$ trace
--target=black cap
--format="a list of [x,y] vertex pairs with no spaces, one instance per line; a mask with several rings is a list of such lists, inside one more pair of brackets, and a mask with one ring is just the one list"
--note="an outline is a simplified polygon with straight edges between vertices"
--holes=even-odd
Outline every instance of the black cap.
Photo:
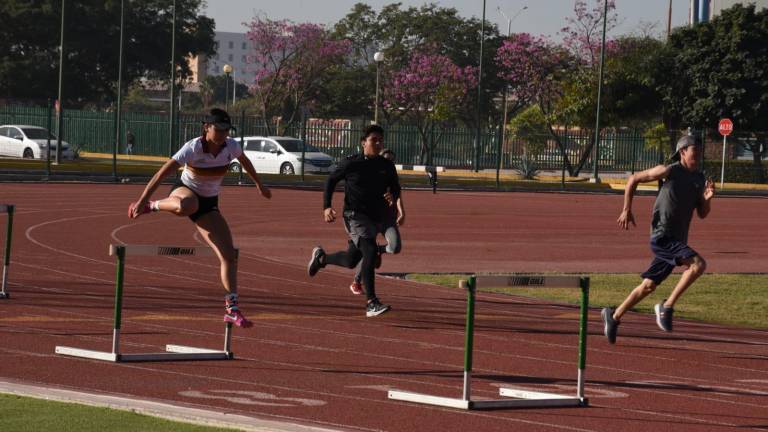
[[220,130],[228,130],[232,129],[230,117],[227,112],[218,108],[214,108],[210,110],[209,115],[205,117],[204,123],[213,125],[215,129]]

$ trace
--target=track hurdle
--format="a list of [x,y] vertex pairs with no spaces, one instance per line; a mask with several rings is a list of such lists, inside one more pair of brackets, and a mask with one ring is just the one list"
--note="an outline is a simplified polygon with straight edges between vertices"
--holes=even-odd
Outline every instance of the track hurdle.
[[120,353],[119,345],[121,322],[124,270],[126,254],[149,256],[215,256],[214,251],[209,247],[186,247],[143,245],[110,245],[109,254],[117,257],[116,289],[115,296],[113,338],[111,352],[98,351],[62,346],[56,346],[55,353],[64,355],[116,362],[167,361],[190,360],[226,360],[234,358],[234,354],[231,350],[231,341],[232,323],[225,323],[224,351],[177,345],[166,345],[166,352],[152,353],[126,354]]
[[[462,398],[454,398],[409,392],[392,389],[387,393],[390,399],[462,409],[533,408],[540,407],[569,407],[588,406],[588,400],[584,395],[584,373],[586,362],[586,343],[589,288],[589,278],[581,276],[504,275],[485,275],[479,274],[459,283],[461,287],[467,290],[467,302],[463,388]],[[486,287],[522,287],[561,288],[580,288],[582,293],[581,300],[579,326],[578,371],[575,397],[557,394],[500,387],[499,394],[513,399],[483,400],[472,400],[470,390],[472,365],[475,298],[476,289],[481,286]]]
[[0,288],[0,299],[6,299],[10,298],[10,294],[7,289],[8,272],[10,264],[13,219],[15,208],[15,206],[10,204],[0,204],[0,213],[7,213],[8,217],[6,231],[6,238],[4,254],[2,285]]

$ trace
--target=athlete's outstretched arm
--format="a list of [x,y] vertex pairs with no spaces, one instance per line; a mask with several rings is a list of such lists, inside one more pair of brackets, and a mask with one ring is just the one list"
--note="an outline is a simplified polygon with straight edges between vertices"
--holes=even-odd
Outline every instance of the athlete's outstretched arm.
[[630,225],[636,225],[632,211],[632,204],[634,195],[637,188],[638,184],[657,180],[665,178],[669,175],[670,170],[669,166],[661,165],[657,166],[630,176],[625,189],[623,209],[617,221],[620,228],[628,230]]
[[271,190],[267,186],[263,185],[254,167],[248,158],[243,152],[237,159],[242,167],[255,183],[261,195],[269,200],[271,197]]

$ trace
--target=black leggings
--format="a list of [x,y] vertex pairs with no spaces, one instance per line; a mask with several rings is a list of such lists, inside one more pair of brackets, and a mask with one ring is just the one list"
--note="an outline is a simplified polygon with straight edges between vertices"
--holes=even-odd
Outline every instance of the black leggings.
[[378,249],[374,238],[359,238],[357,248],[351,240],[348,243],[348,250],[326,255],[325,263],[345,267],[351,269],[355,268],[362,258],[361,275],[363,285],[365,288],[368,301],[376,299],[375,288],[375,262]]

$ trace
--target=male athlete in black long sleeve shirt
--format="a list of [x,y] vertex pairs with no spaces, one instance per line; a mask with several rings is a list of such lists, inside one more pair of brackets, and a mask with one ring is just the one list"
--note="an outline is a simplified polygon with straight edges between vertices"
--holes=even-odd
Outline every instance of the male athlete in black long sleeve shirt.
[[314,249],[308,267],[309,276],[313,276],[328,263],[353,269],[362,258],[362,278],[368,301],[366,312],[367,317],[376,316],[387,311],[390,306],[380,303],[375,293],[375,262],[378,251],[376,237],[382,226],[392,214],[391,207],[400,195],[401,191],[397,174],[394,164],[379,155],[382,148],[383,130],[379,125],[371,125],[364,130],[363,153],[345,158],[329,177],[325,185],[324,198],[324,220],[329,223],[334,222],[336,218],[336,212],[332,207],[332,194],[339,181],[345,180],[344,223],[351,240],[348,250],[327,255],[319,245]]

